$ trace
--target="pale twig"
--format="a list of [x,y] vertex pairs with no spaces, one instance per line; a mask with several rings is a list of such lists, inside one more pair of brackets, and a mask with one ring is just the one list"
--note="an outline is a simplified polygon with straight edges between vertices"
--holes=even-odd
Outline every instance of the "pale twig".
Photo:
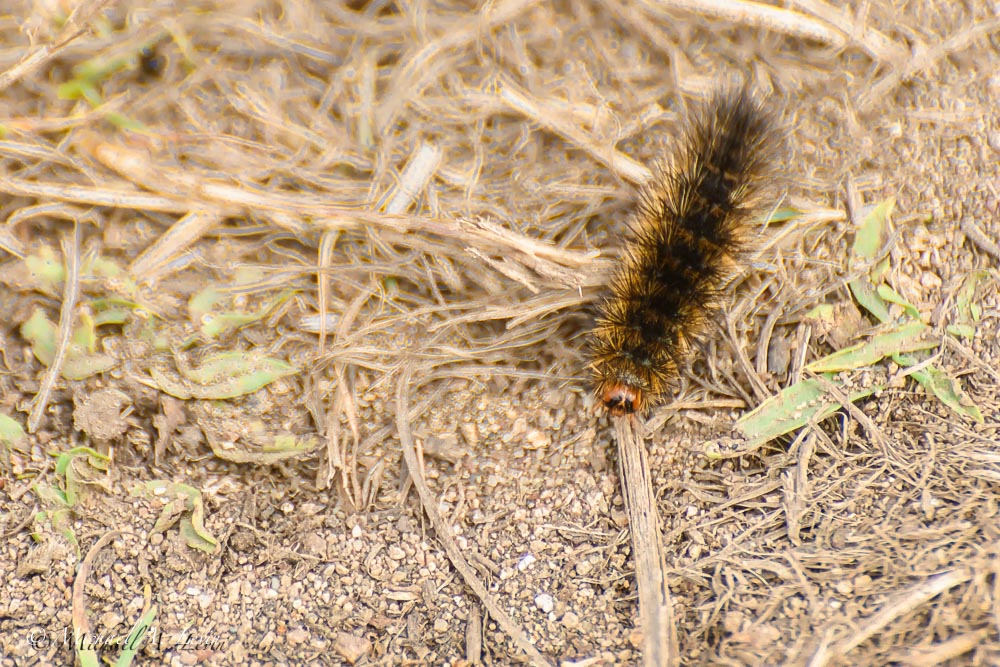
[[457,19],[451,29],[444,32],[441,37],[423,46],[418,52],[407,58],[404,64],[397,69],[375,114],[376,131],[385,131],[392,123],[407,99],[418,96],[434,77],[442,74],[442,67],[432,65],[441,54],[453,53],[473,43],[483,35],[489,33],[495,25],[509,24],[523,11],[535,5],[535,0],[509,0],[498,4],[486,3],[483,10],[475,17]]
[[944,571],[915,585],[882,610],[871,617],[852,634],[832,645],[817,650],[808,663],[808,667],[823,667],[827,665],[837,663],[855,648],[883,631],[890,623],[898,618],[914,611],[938,595],[973,578],[973,571],[970,567]]
[[115,538],[126,533],[122,531],[110,531],[105,534],[92,545],[81,562],[74,578],[71,599],[71,616],[73,624],[73,629],[77,637],[84,638],[90,637],[90,624],[86,614],[86,595],[85,590],[88,577],[89,578],[93,563],[98,553]]
[[1000,18],[994,18],[975,25],[946,39],[932,47],[919,49],[909,61],[895,68],[872,85],[868,91],[859,99],[858,108],[863,111],[867,111],[873,106],[884,101],[887,96],[899,85],[955,53],[964,50],[978,40],[1000,29]]
[[327,311],[329,295],[329,287],[330,279],[329,270],[333,263],[333,252],[340,235],[340,231],[332,230],[322,233],[318,251],[318,265],[317,286],[319,309],[319,331],[318,350],[321,354],[325,346],[329,319]]
[[813,40],[840,50],[848,41],[842,32],[810,17],[793,11],[770,5],[742,0],[641,0],[641,4],[650,12],[660,16],[667,10],[683,10],[725,20],[752,27],[764,29],[794,37]]
[[79,297],[80,269],[80,230],[78,222],[74,222],[72,238],[69,242],[64,236],[62,240],[62,251],[66,270],[55,357],[47,369],[33,405],[27,424],[29,432],[34,433],[37,429],[47,406],[49,397],[60,375],[71,341],[76,304]]
[[960,228],[969,240],[981,250],[991,255],[1000,261],[1000,245],[980,230],[971,216],[963,216],[960,222]]
[[601,144],[580,127],[566,120],[566,111],[532,96],[526,91],[505,77],[500,77],[497,82],[497,95],[509,108],[522,114],[570,142],[575,146],[585,151],[620,177],[635,184],[643,184],[652,177],[652,173],[648,168],[622,153],[609,144]]
[[827,3],[822,0],[790,0],[792,4],[832,25],[848,36],[853,41],[875,59],[882,62],[899,62],[909,54],[906,47],[893,41],[883,33],[867,25],[856,17],[852,17],[848,11]]
[[909,650],[900,658],[899,663],[908,667],[934,667],[945,664],[975,650],[986,642],[990,634],[990,630],[986,627],[975,631],[964,633],[943,641],[938,642],[926,647],[919,647]]
[[675,665],[678,659],[677,648],[678,644],[671,600],[666,574],[665,554],[649,464],[644,444],[628,418],[622,418],[615,421],[619,458],[619,468],[623,498],[628,515],[633,547],[632,552],[635,567],[643,645],[643,664],[649,667],[662,667]]
[[88,221],[100,226],[100,221],[94,210],[86,210],[68,203],[60,202],[46,203],[22,207],[13,212],[7,219],[5,228],[0,228],[0,247],[23,260],[28,251],[25,244],[11,231],[17,226],[27,221],[37,218],[61,218],[75,222]]
[[401,175],[397,187],[391,192],[392,198],[385,208],[386,213],[397,214],[406,212],[412,203],[428,184],[441,163],[442,155],[440,148],[430,143],[422,143],[408,162]]
[[221,217],[217,212],[198,210],[184,216],[176,222],[133,261],[129,268],[132,278],[138,281],[152,282],[161,276],[165,268],[176,255],[184,251],[220,222]]
[[527,655],[533,665],[551,665],[524,633],[521,627],[497,604],[464,556],[455,539],[448,524],[440,514],[437,500],[426,483],[410,427],[409,394],[415,388],[411,385],[414,370],[412,364],[404,364],[398,382],[396,396],[396,425],[407,469],[417,492],[423,509],[455,568],[480,600],[492,618],[513,640],[516,646]]

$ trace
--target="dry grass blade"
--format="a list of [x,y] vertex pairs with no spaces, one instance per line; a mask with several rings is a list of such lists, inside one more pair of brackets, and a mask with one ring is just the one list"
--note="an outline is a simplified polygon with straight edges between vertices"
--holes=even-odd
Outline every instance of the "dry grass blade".
[[812,18],[793,11],[761,3],[742,0],[642,0],[642,5],[652,13],[661,14],[663,10],[676,9],[699,13],[704,15],[750,26],[765,29],[795,37],[813,40],[840,49],[846,44],[846,37],[840,31]]
[[[144,193],[121,187],[98,187],[67,185],[63,183],[28,181],[10,178],[0,178],[0,191],[11,195],[37,198],[43,200],[55,200],[81,204],[147,211],[173,213],[186,213],[193,207],[182,197],[166,197]],[[237,209],[231,209],[225,213],[238,213]]]
[[75,40],[83,35],[87,30],[87,23],[106,6],[112,3],[112,0],[92,0],[82,2],[77,6],[66,20],[63,28],[52,44],[46,44],[26,54],[14,67],[0,74],[0,93],[16,82],[28,76],[54,59]]
[[664,548],[648,459],[644,444],[629,419],[616,419],[615,423],[618,446],[621,486],[629,521],[637,583],[643,646],[643,664],[649,667],[671,666],[678,663],[676,626],[673,617],[673,608],[667,581]]
[[102,536],[88,551],[85,557],[80,563],[73,582],[72,597],[72,611],[73,627],[78,636],[87,641],[90,631],[90,624],[86,614],[86,603],[85,588],[93,562],[100,551],[118,536],[124,534],[122,531],[110,531]]
[[416,197],[420,194],[427,185],[440,165],[442,158],[442,152],[438,147],[430,143],[422,143],[407,164],[401,176],[397,187],[385,209],[387,213],[394,214],[402,213],[408,210]]
[[509,108],[522,114],[564,138],[588,153],[623,179],[637,185],[643,184],[651,178],[652,172],[646,167],[608,145],[602,145],[576,125],[566,120],[566,109],[538,99],[534,97],[510,80],[502,77],[497,82],[498,96]]
[[377,129],[382,132],[391,125],[407,99],[418,95],[434,76],[442,74],[443,66],[434,61],[445,62],[440,56],[463,48],[474,42],[481,34],[494,26],[511,22],[521,13],[535,4],[534,0],[510,0],[497,4],[489,4],[471,21],[466,17],[455,18],[453,25],[439,38],[427,44],[409,58],[390,83],[388,95],[381,102],[375,115]]
[[981,250],[1000,260],[1000,245],[979,229],[972,217],[968,216],[964,216],[960,223],[961,229],[970,240]]
[[899,85],[954,54],[964,50],[980,39],[988,36],[1000,29],[1000,17],[975,24],[932,47],[921,49],[907,62],[895,68],[871,86],[867,92],[860,98],[858,106],[860,110],[867,111],[876,105],[884,102],[885,98]]
[[914,586],[885,608],[873,616],[854,633],[833,645],[819,650],[808,663],[808,667],[822,667],[839,662],[852,650],[881,632],[893,621],[917,609],[938,595],[973,578],[973,570],[966,568],[961,568],[940,573]]
[[499,606],[463,555],[447,523],[439,513],[437,500],[433,495],[424,478],[410,427],[409,395],[414,388],[412,384],[414,370],[412,364],[405,363],[399,378],[396,395],[396,423],[407,469],[419,496],[421,504],[431,523],[438,538],[443,544],[451,562],[462,578],[478,597],[490,615],[513,640],[517,647],[527,655],[533,665],[547,665],[551,664],[534,646],[517,623]]
[[903,46],[894,42],[882,32],[865,24],[851,16],[846,9],[831,5],[821,0],[791,0],[793,4],[828,23],[847,35],[870,55],[877,60],[891,63],[900,61],[908,55],[908,50]]
[[75,310],[80,292],[80,223],[74,222],[72,241],[68,242],[66,238],[62,238],[62,248],[64,261],[66,268],[64,291],[60,314],[56,352],[53,362],[46,371],[41,386],[38,391],[27,424],[29,432],[33,433],[37,430],[49,401],[49,397],[61,373],[72,335]]
[[325,348],[328,329],[328,304],[330,293],[330,279],[329,270],[332,264],[332,257],[335,245],[340,235],[340,231],[327,231],[321,235],[318,253],[317,295],[319,306],[319,336],[317,344],[318,353],[322,353]]
[[179,220],[173,225],[133,261],[129,269],[134,280],[152,282],[161,276],[167,265],[176,255],[184,251],[220,222],[221,216],[214,212],[202,211],[193,211]]

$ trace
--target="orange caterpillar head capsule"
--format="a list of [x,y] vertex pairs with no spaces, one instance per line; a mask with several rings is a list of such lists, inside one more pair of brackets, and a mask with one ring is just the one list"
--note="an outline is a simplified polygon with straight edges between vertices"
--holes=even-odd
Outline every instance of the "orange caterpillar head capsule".
[[610,414],[617,417],[631,415],[643,409],[643,396],[641,390],[621,383],[615,383],[605,387],[601,393],[601,398],[604,405],[608,410]]

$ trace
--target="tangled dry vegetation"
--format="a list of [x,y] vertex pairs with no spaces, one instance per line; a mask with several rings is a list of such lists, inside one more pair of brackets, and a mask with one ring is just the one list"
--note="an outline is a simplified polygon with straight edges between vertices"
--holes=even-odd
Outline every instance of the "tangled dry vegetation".
[[[67,664],[104,658],[177,664],[509,664],[634,664],[661,647],[682,664],[995,664],[1000,658],[998,343],[1000,21],[989,3],[791,1],[772,6],[735,0],[443,3],[266,1],[169,3],[24,1],[0,15],[0,298],[4,309],[0,403],[4,476],[0,481],[0,664]],[[636,186],[647,180],[687,105],[733,77],[748,79],[783,111],[788,134],[782,199],[745,272],[726,290],[726,319],[679,384],[677,399],[643,425],[664,556],[661,567],[672,601],[668,641],[641,629],[633,554],[608,422],[596,414],[586,381],[584,334],[619,244]],[[733,424],[806,377],[841,409],[775,440],[748,445]],[[927,326],[916,357],[893,358],[896,349],[830,376],[807,367],[828,354],[896,332],[859,295],[876,294],[888,317]],[[120,645],[73,646],[65,632],[125,633],[138,624],[158,636],[131,654]],[[896,201],[875,253],[859,265],[857,236],[876,203]]]

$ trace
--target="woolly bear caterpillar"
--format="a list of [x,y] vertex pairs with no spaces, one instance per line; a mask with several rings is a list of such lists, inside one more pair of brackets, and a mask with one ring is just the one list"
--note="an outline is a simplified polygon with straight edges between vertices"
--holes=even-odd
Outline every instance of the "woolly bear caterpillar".
[[689,115],[670,162],[660,166],[640,194],[637,208],[629,223],[630,236],[598,314],[590,344],[591,364],[597,396],[613,416],[631,415],[662,403],[673,379],[695,341],[704,336],[718,305],[719,289],[734,271],[735,261],[747,249],[752,226],[772,175],[777,140],[774,119],[747,87],[721,89]]

